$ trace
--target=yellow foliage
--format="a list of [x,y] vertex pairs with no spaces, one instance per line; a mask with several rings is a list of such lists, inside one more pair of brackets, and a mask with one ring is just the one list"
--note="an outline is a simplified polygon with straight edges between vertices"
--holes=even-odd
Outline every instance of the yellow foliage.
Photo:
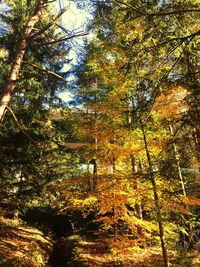
[[165,91],[161,92],[160,96],[158,96],[153,107],[153,109],[157,114],[159,119],[164,120],[162,119],[174,118],[188,110],[188,106],[185,100],[185,98],[189,93],[186,87],[185,87],[181,85],[175,85]]
[[181,196],[183,195],[179,196],[179,197],[185,204],[190,205],[200,206],[200,198],[197,198],[189,196]]

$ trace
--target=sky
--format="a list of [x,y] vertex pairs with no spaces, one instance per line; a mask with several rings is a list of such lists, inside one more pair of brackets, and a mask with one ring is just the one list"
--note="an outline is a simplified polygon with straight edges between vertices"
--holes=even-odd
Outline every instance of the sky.
[[[67,7],[67,11],[62,15],[62,26],[71,31],[73,30],[82,31],[86,31],[86,25],[87,21],[91,19],[91,15],[87,11],[82,9],[78,9],[76,4],[74,1],[66,0],[58,0],[58,8],[62,7]],[[71,49],[69,54],[69,58],[72,59],[71,64],[70,64],[66,64],[63,69],[63,71],[67,71],[70,70],[72,64],[75,64],[77,61],[77,55],[82,52],[81,51],[80,49],[83,44],[83,38],[75,38],[74,40],[75,44],[73,49]],[[67,102],[72,100],[72,94],[66,89],[67,90],[59,94],[59,97],[61,97],[63,101]],[[67,80],[72,80],[74,76],[70,76]]]

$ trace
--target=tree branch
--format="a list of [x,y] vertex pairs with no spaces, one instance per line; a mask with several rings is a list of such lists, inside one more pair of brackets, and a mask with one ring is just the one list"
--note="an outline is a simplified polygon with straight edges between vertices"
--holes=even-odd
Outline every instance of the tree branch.
[[163,42],[159,43],[156,45],[149,47],[144,48],[143,50],[150,50],[160,46],[162,46],[170,42],[177,41],[181,40],[179,41],[181,41],[180,45],[185,41],[189,40],[187,39],[192,39],[197,36],[200,35],[200,30],[198,30],[198,31],[189,35],[181,37],[175,37],[167,40]]
[[6,108],[9,112],[10,112],[14,119],[14,120],[17,124],[19,128],[28,139],[32,142],[36,144],[37,144],[37,142],[25,132],[23,128],[20,124],[16,116],[12,110],[8,105]]
[[135,11],[143,16],[144,16],[144,12],[142,12],[131,5],[122,1],[118,0],[114,0],[114,2],[125,6]]
[[184,10],[179,10],[164,12],[160,12],[147,14],[148,17],[161,16],[175,15],[185,13],[190,13],[195,12],[199,13],[200,11],[200,9],[188,9]]
[[24,64],[27,64],[34,67],[35,68],[36,68],[48,74],[55,76],[55,77],[60,79],[64,81],[66,81],[63,77],[56,73],[47,69],[45,69],[38,65],[27,61],[23,61]]
[[113,0],[113,2],[123,5],[139,14],[139,17],[145,17],[145,16],[147,17],[162,16],[175,15],[185,13],[193,13],[191,12],[199,13],[200,11],[200,9],[186,9],[181,10],[167,11],[166,12],[164,11],[152,13],[149,13],[149,14],[143,11],[144,12],[142,12],[134,7],[133,5],[126,3],[121,0],[122,1],[118,0]]
[[33,44],[33,46],[44,45],[46,45],[58,43],[66,41],[76,37],[80,37],[88,35],[87,31],[86,33],[82,32],[83,33],[76,33],[70,36],[66,37],[51,41],[42,43],[37,43]]
[[52,21],[42,29],[29,37],[30,38],[35,38],[35,37],[40,35],[50,28],[50,27],[54,25],[57,20],[65,13],[67,9],[62,9],[64,10],[61,10],[59,14],[54,18],[52,18]]

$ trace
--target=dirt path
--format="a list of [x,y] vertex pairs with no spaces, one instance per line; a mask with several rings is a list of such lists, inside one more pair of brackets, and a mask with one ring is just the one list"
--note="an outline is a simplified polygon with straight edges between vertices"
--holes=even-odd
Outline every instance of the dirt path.
[[[76,261],[66,266],[75,266],[79,267],[83,266],[88,267],[143,267],[163,267],[163,262],[161,250],[159,247],[151,247],[145,248],[133,247],[128,244],[121,242],[120,246],[111,248],[108,244],[108,240],[91,237],[85,237],[77,244],[76,251]],[[178,256],[174,251],[169,251],[170,264],[174,267],[200,267],[200,257],[198,256],[198,252],[182,257]]]

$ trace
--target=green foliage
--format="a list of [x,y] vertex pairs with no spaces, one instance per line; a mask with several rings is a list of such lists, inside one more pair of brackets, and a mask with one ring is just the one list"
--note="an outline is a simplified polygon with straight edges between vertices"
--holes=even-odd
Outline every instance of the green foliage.
[[[113,234],[121,221],[126,224],[139,225],[148,231],[157,211],[153,206],[152,197],[146,198],[145,193],[140,191],[140,202],[144,211],[151,205],[149,218],[142,221],[135,214],[136,210],[125,218],[124,214],[128,212],[125,206],[129,204],[127,197],[121,198],[124,192],[132,195],[132,202],[136,204],[138,199],[130,183],[126,178],[130,176],[131,166],[126,163],[133,153],[136,159],[136,167],[139,173],[139,182],[136,187],[149,188],[153,175],[157,181],[157,188],[160,201],[160,208],[164,220],[173,220],[172,208],[179,214],[191,214],[184,204],[175,197],[171,203],[169,200],[171,192],[180,192],[180,174],[189,193],[190,181],[194,181],[191,175],[185,175],[184,167],[191,169],[199,160],[192,151],[196,150],[192,135],[188,136],[188,132],[193,131],[191,126],[186,126],[185,120],[190,113],[192,105],[186,100],[191,98],[192,86],[187,77],[188,60],[187,60],[188,50],[198,47],[198,12],[194,9],[198,7],[198,3],[189,1],[184,6],[182,1],[160,3],[156,1],[150,3],[138,1],[132,5],[132,1],[122,1],[115,3],[97,5],[97,12],[94,22],[96,37],[91,43],[86,46],[86,55],[78,70],[78,85],[82,87],[78,92],[83,100],[83,104],[88,113],[87,125],[83,127],[83,137],[93,143],[86,155],[86,160],[95,158],[97,165],[97,185],[94,189],[99,200],[99,206],[98,221],[102,222],[103,229]],[[116,190],[114,180],[118,178],[125,180],[127,187]],[[170,133],[169,129],[170,123],[174,128],[175,134]],[[199,128],[196,120],[195,129]],[[197,105],[193,110],[198,111]],[[146,136],[146,144],[144,138],[144,132]],[[147,147],[149,151],[149,156],[147,156]],[[172,232],[177,231],[173,228]],[[119,210],[118,214],[115,209]]]
[[[200,160],[199,149],[200,140],[199,109],[199,10],[199,1],[133,1],[125,1],[99,1],[93,6],[95,15],[92,26],[94,38],[85,44],[85,54],[80,57],[76,71],[76,80],[73,85],[80,107],[68,108],[55,96],[65,88],[67,74],[62,72],[64,64],[63,58],[68,56],[70,45],[53,42],[64,36],[58,26],[47,27],[52,21],[53,9],[46,9],[52,16],[43,16],[33,31],[20,73],[11,105],[7,109],[6,119],[1,126],[0,139],[0,175],[1,195],[6,198],[10,197],[15,200],[22,210],[32,206],[49,206],[60,213],[68,213],[73,217],[77,214],[82,218],[90,218],[98,227],[98,233],[120,240],[125,236],[137,244],[141,242],[146,245],[158,242],[159,228],[155,222],[162,223],[169,243],[179,235],[190,237],[189,225],[195,229],[195,237],[199,236],[198,212],[199,198],[199,164]],[[29,9],[26,1],[7,1],[1,20],[7,27],[1,35],[0,60],[0,86],[3,88],[17,49],[23,26],[34,9],[36,2],[32,0]],[[40,36],[36,34],[46,27],[48,28]],[[197,241],[188,241],[188,247]],[[77,247],[75,254],[81,254]],[[186,192],[184,196],[183,186]]]

